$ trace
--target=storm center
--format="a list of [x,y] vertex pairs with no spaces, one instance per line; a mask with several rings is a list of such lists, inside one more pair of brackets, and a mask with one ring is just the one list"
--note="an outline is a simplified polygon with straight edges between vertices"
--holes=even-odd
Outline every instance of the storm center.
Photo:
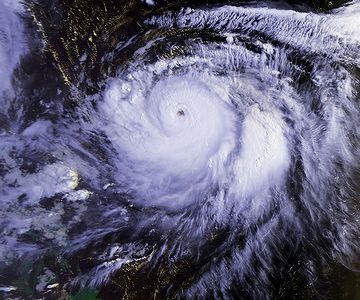
[[181,117],[185,116],[185,112],[183,110],[179,110],[177,113],[177,116]]

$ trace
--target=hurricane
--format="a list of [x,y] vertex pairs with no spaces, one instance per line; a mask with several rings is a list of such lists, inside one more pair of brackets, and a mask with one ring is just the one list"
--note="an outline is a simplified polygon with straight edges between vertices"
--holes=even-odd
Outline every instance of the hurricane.
[[6,1],[0,4],[0,294],[8,299],[93,299],[94,295],[100,299],[356,299],[359,295],[360,235],[360,114],[359,110],[360,46],[360,1],[335,1],[325,8],[295,1],[177,1],[62,1],[27,1]]

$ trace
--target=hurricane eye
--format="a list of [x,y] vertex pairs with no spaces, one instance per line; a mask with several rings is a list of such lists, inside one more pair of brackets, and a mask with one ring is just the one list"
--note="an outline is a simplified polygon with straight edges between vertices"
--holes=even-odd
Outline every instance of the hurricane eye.
[[178,110],[176,114],[178,117],[184,117],[185,115],[185,114],[184,110]]

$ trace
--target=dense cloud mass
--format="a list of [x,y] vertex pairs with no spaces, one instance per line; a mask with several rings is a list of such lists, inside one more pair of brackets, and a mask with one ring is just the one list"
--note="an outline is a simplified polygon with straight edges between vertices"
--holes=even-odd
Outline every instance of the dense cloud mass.
[[353,287],[359,282],[359,208],[360,116],[359,112],[360,2],[354,1],[326,11],[287,1],[212,3],[129,1],[120,12],[110,7],[121,5],[109,0],[91,6],[90,0],[75,4],[44,0],[25,3],[10,0],[0,4],[0,276],[0,293],[10,297],[58,297],[76,294],[83,289],[104,299],[296,299],[320,298],[349,299],[360,292]]

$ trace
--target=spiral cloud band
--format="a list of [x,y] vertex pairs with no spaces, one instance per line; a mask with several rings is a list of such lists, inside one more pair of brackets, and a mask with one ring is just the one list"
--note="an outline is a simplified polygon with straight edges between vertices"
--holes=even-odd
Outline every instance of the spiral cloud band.
[[[283,175],[289,163],[289,156],[286,141],[282,131],[284,126],[279,113],[260,110],[258,103],[245,108],[241,103],[236,103],[237,109],[230,102],[225,89],[219,92],[219,84],[213,79],[202,82],[194,76],[184,76],[171,77],[157,83],[148,95],[141,93],[141,81],[131,86],[119,80],[113,81],[106,91],[102,109],[106,115],[108,136],[119,149],[119,155],[126,157],[126,162],[121,167],[126,175],[133,174],[132,182],[136,191],[142,191],[145,202],[149,204],[160,204],[170,207],[176,207],[195,199],[205,193],[206,189],[214,185],[230,184],[230,190],[235,196],[245,197],[277,183]],[[127,169],[128,159],[135,162]],[[228,182],[228,177],[232,177],[232,182]]]
[[[211,90],[211,86],[194,78],[184,76],[167,79],[163,82],[158,82],[148,97],[134,94],[134,98],[126,99],[119,91],[120,82],[113,83],[106,93],[104,107],[105,111],[114,122],[111,126],[109,137],[117,144],[121,151],[125,151],[124,156],[135,162],[132,168],[136,168],[135,172],[127,169],[125,173],[136,176],[140,173],[145,174],[145,178],[141,178],[139,183],[135,177],[133,181],[139,185],[135,190],[142,190],[158,202],[168,206],[181,206],[183,202],[193,198],[194,191],[186,192],[190,185],[192,189],[203,188],[223,183],[221,177],[231,172],[232,160],[238,151],[240,140],[236,133],[240,131],[235,114],[232,110],[228,99],[222,99],[223,95]],[[236,162],[236,167],[232,172],[246,172],[254,161],[248,159],[252,151],[258,151],[258,146],[263,142],[267,145],[267,149],[259,153],[256,163],[259,164],[270,156],[269,152],[276,150],[276,134],[281,134],[273,123],[273,128],[266,130],[266,121],[257,120],[261,115],[259,109],[253,108],[245,118],[243,138],[244,148],[241,152],[243,157]],[[257,131],[259,141],[248,141],[251,137],[252,123]],[[172,200],[168,192],[181,193]],[[256,178],[249,178],[250,183],[244,183],[243,190]],[[286,147],[283,140],[278,147]],[[162,200],[163,196],[169,200]],[[154,183],[154,174],[156,178]]]
[[[317,299],[322,295],[324,283],[337,282],[337,270],[354,275],[360,263],[359,225],[360,132],[359,81],[360,12],[358,0],[326,14],[293,10],[278,3],[244,3],[238,6],[159,6],[155,1],[129,2],[142,8],[143,23],[137,24],[136,33],[122,29],[126,22],[120,24],[111,32],[93,34],[70,55],[73,39],[61,50],[61,43],[51,43],[53,27],[43,33],[62,76],[68,80],[73,70],[76,80],[67,86],[48,81],[47,76],[55,76],[52,70],[33,79],[32,71],[15,72],[23,50],[21,23],[13,8],[14,23],[0,17],[0,25],[10,31],[0,31],[0,63],[4,86],[0,91],[0,117],[1,126],[0,161],[0,213],[1,219],[0,256],[7,271],[22,258],[45,267],[33,289],[36,298],[49,292],[43,283],[60,269],[59,286],[71,293],[84,286],[99,290],[104,298],[161,299],[289,299],[301,291],[303,299]],[[35,58],[43,45],[40,37],[35,46],[31,58]],[[11,38],[16,51],[12,53],[3,41]],[[71,55],[72,68],[61,62]],[[39,64],[40,73],[53,65]],[[99,45],[100,38],[108,41],[110,45]],[[328,290],[337,293],[335,284]]]
[[[217,228],[229,226],[233,231],[224,243],[233,250],[231,256],[210,267],[208,272],[200,277],[198,282],[183,293],[188,297],[195,297],[211,283],[216,286],[214,293],[230,297],[228,288],[234,280],[244,281],[253,271],[252,261],[258,261],[261,274],[272,273],[271,262],[278,258],[284,262],[286,258],[277,254],[284,247],[291,247],[302,242],[298,237],[304,234],[316,239],[318,225],[330,222],[332,229],[326,229],[326,240],[339,250],[338,255],[353,256],[353,235],[356,231],[354,224],[342,224],[332,221],[344,213],[342,205],[350,205],[350,196],[339,193],[339,187],[350,188],[358,153],[351,141],[351,136],[359,134],[354,125],[359,120],[358,109],[352,97],[355,93],[353,76],[342,63],[358,62],[358,54],[353,47],[359,43],[358,37],[343,21],[354,17],[350,13],[341,11],[334,17],[261,8],[242,8],[226,7],[207,11],[187,9],[150,18],[146,23],[157,28],[176,28],[220,31],[219,43],[200,40],[185,42],[188,48],[173,44],[169,50],[183,54],[175,57],[160,57],[156,62],[143,65],[136,61],[150,60],[152,49],[167,40],[165,36],[142,46],[133,54],[137,59],[125,70],[119,70],[116,76],[107,83],[97,113],[98,123],[115,149],[117,160],[116,180],[125,184],[124,189],[134,195],[133,201],[138,207],[170,210],[179,214],[173,221],[162,217],[161,226],[184,240],[169,247],[167,255],[181,259],[194,250],[182,245],[187,243],[205,248],[206,242],[195,242]],[[255,298],[265,295],[269,277],[256,279],[256,289],[246,292]],[[238,234],[245,235],[246,245],[240,246],[235,243]],[[155,255],[155,261],[164,259],[161,255],[163,249]],[[292,239],[287,236],[287,231],[298,232]],[[214,282],[215,274],[222,274],[222,280]],[[339,231],[346,232],[339,241],[336,236]],[[327,58],[321,55],[331,49]],[[315,55],[310,65],[306,60]],[[348,44],[342,43],[346,36]],[[305,59],[296,59],[301,54]]]

